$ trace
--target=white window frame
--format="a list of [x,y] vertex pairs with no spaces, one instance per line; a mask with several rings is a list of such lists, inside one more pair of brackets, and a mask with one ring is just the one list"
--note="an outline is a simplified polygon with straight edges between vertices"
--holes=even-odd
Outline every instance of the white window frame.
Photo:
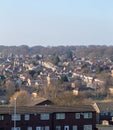
[[49,126],[38,126],[37,125],[36,130],[50,130]]
[[84,129],[82,130],[92,130],[92,125],[90,124],[88,125],[84,125]]
[[61,130],[61,126],[56,126],[55,130]]
[[40,120],[49,120],[50,118],[50,114],[48,113],[41,113],[40,116]]
[[25,114],[24,117],[25,120],[30,120],[30,115],[29,114]]
[[32,130],[32,128],[33,127],[29,126],[28,125],[27,130]]
[[76,119],[80,119],[80,113],[75,113],[75,117]]
[[0,115],[0,120],[4,120],[4,115]]
[[65,119],[65,113],[56,113],[56,119],[59,119],[57,120],[61,119]]
[[19,127],[15,127],[17,128],[12,127],[11,130],[21,130],[21,128]]
[[37,125],[36,130],[41,130],[41,128],[42,127],[38,126]]
[[73,125],[72,128],[72,130],[77,130],[77,125]]
[[84,113],[84,119],[91,119],[92,117],[92,113],[90,112],[88,113]]
[[45,130],[49,130],[49,126],[45,126]]
[[12,120],[15,121],[13,120],[20,121],[21,119],[21,115],[19,114],[14,115],[16,114],[12,114]]

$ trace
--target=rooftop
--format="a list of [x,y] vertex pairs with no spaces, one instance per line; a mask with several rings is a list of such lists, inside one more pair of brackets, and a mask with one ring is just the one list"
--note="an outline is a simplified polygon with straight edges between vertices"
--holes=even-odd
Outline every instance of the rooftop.
[[[43,105],[39,106],[22,106],[16,107],[16,113],[21,114],[25,114],[29,113],[27,114],[31,113],[29,114],[36,113],[42,113],[49,112],[47,113],[62,112],[86,112],[93,111],[91,112],[95,111],[93,107],[91,105],[87,105],[73,106],[57,106],[45,105],[41,106]],[[0,114],[13,114],[14,112],[14,107],[6,106],[8,107],[3,106],[3,108],[1,105],[0,110]]]

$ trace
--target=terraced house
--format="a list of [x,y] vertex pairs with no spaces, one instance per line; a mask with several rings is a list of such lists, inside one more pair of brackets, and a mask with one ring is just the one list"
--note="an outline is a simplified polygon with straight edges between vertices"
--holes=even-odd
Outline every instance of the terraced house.
[[16,112],[14,107],[0,107],[0,130],[96,130],[96,113],[92,106],[88,105],[83,106],[65,107],[54,106],[46,105],[42,105],[44,106],[40,106],[24,107],[16,107]]

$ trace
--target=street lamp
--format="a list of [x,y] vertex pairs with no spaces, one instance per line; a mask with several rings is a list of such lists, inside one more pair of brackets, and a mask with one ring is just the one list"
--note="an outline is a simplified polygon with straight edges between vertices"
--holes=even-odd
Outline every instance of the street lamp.
[[14,130],[16,130],[16,98],[14,98]]

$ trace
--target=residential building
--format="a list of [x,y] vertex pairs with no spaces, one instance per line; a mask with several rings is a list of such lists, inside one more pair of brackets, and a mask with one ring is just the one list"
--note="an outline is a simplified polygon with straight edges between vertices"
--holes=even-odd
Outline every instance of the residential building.
[[102,124],[108,124],[106,123],[107,121],[109,125],[110,124],[113,124],[113,102],[96,102],[98,103],[94,103],[93,105],[97,113],[97,117],[96,115],[97,119],[96,118],[97,122],[97,123]]
[[23,107],[9,107],[11,106],[5,107],[0,107],[0,130],[96,130],[96,113],[93,107],[88,105],[82,106],[83,105],[78,106],[66,107],[67,106],[62,107],[56,106],[45,105],[41,106]]

